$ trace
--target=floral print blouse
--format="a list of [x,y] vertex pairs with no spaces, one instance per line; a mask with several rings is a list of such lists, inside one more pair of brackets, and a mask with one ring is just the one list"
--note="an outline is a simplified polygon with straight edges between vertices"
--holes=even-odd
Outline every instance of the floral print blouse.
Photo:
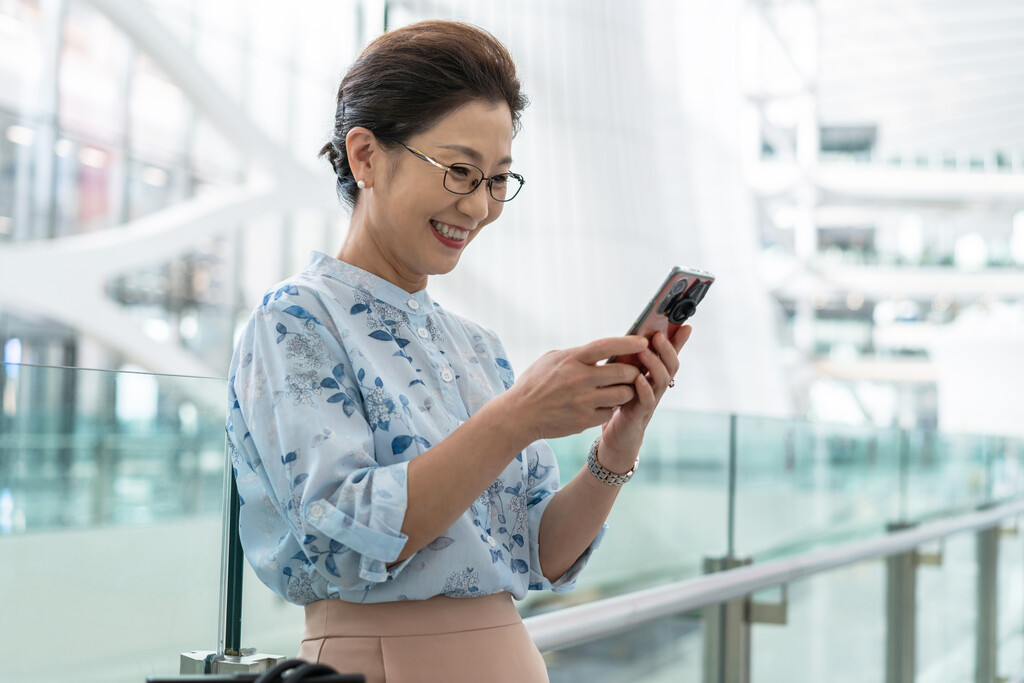
[[406,560],[392,566],[408,538],[400,531],[407,506],[407,470],[409,461],[445,438],[487,402],[511,386],[514,376],[499,339],[491,332],[442,308],[424,290],[411,294],[374,275],[315,251],[304,271],[271,289],[254,311],[237,344],[229,373],[228,440],[241,502],[239,529],[244,552],[260,579],[288,601],[301,605],[329,597],[363,603],[428,598],[433,596],[474,597],[507,590],[520,600],[528,589],[570,590],[601,535],[565,575],[552,584],[539,571],[538,532],[542,515],[560,481],[551,447],[541,440],[524,449],[450,528]]

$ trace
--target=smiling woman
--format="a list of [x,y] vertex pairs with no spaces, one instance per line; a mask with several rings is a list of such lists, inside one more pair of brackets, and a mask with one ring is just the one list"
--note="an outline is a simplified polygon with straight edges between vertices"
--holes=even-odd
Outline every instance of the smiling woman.
[[355,127],[369,127],[381,145],[391,149],[433,125],[460,106],[474,99],[507,104],[513,133],[518,131],[521,113],[527,105],[511,56],[503,45],[488,33],[476,27],[456,22],[427,21],[386,34],[365,49],[346,74],[338,88],[334,130],[331,140],[320,152],[330,160],[338,177],[337,188],[341,198],[351,205],[357,204],[358,188],[346,155],[348,133]]
[[[495,183],[507,186],[513,129],[509,105],[477,98],[457,107],[425,131],[413,135],[395,151],[388,150],[368,127],[356,126],[345,135],[351,173],[364,183],[353,211],[349,231],[337,259],[376,274],[410,292],[425,289],[428,275],[448,273],[455,267],[465,247],[478,235],[481,229],[499,217],[505,202],[494,199]],[[488,170],[484,171],[477,165],[459,161],[470,158]],[[431,156],[406,152],[426,149]],[[469,179],[478,174],[475,184]]]
[[[451,272],[481,229],[497,219],[525,182],[512,168],[512,144],[525,102],[511,57],[495,38],[481,29],[454,22],[425,22],[388,33],[367,46],[340,84],[333,137],[322,151],[334,167],[339,195],[353,209],[349,230],[335,258],[314,252],[305,271],[269,289],[240,338],[230,367],[228,433],[242,505],[238,524],[244,551],[257,574],[271,589],[307,610],[300,657],[363,673],[370,682],[436,680],[546,681],[546,669],[513,604],[530,590],[569,591],[592,553],[620,487],[634,471],[645,427],[678,368],[677,354],[688,335],[608,338],[544,355],[515,382],[503,345],[492,332],[434,303],[426,290],[429,276]],[[602,425],[585,467],[564,487],[546,439],[571,434]],[[645,369],[601,360],[637,353]]]

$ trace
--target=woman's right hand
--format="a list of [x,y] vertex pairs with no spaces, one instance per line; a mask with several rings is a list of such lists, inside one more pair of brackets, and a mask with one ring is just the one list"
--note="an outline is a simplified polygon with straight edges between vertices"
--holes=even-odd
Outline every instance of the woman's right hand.
[[636,393],[634,384],[640,371],[634,366],[623,363],[597,364],[606,358],[638,353],[648,346],[648,339],[636,336],[602,338],[579,347],[548,352],[531,365],[499,399],[505,403],[506,414],[525,430],[530,442],[543,438],[555,438],[577,433],[608,421],[617,407],[631,401]]

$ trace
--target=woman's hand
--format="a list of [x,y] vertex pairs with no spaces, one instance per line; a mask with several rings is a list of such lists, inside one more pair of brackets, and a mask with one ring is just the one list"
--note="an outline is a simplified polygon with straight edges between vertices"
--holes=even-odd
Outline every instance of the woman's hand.
[[603,426],[598,459],[602,465],[613,472],[625,472],[631,469],[638,453],[646,428],[657,406],[679,368],[678,354],[688,339],[692,328],[687,325],[679,328],[670,340],[660,331],[652,337],[650,345],[639,353],[639,358],[648,370],[645,374],[637,373],[635,380],[635,398],[620,406]]
[[647,352],[647,339],[633,336],[600,339],[576,348],[548,352],[529,367],[500,399],[507,402],[507,413],[527,430],[530,442],[542,438],[553,438],[578,433],[588,428],[606,423],[618,407],[637,402],[637,390],[640,371],[631,365],[619,363],[596,365],[601,361],[613,356]]

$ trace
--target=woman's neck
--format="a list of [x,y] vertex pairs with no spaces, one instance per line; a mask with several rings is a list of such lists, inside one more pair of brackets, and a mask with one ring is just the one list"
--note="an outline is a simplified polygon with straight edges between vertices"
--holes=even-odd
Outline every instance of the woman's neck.
[[337,260],[347,263],[379,277],[412,294],[426,288],[428,276],[409,272],[396,263],[396,259],[389,259],[385,252],[386,246],[378,243],[372,231],[367,229],[364,221],[354,213],[347,234],[336,256]]

